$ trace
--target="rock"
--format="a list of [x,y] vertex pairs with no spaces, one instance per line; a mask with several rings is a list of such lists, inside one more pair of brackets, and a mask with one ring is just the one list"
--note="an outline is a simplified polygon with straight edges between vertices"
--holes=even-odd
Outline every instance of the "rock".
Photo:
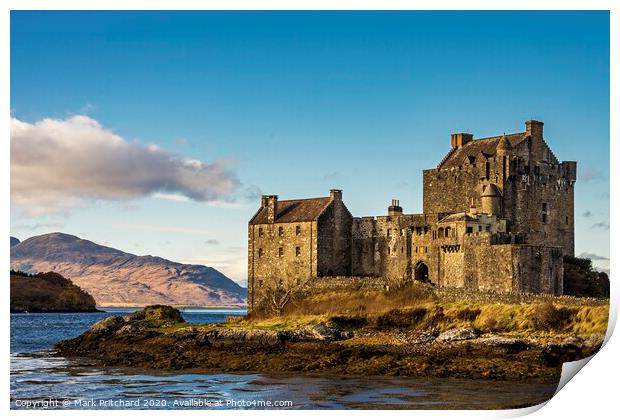
[[413,339],[411,343],[414,344],[423,344],[434,340],[438,337],[439,333],[438,331],[434,330],[426,330],[428,331],[424,331],[420,334],[414,339]]
[[563,345],[571,345],[580,347],[583,346],[584,342],[583,338],[574,336],[572,336],[564,339],[562,342]]
[[112,333],[118,330],[125,324],[125,320],[120,316],[112,316],[99,321],[91,326],[88,331],[90,334],[97,335],[107,335]]
[[578,360],[588,356],[584,354],[582,345],[570,344],[547,344],[542,350],[542,357],[545,363],[550,366],[558,366],[566,362]]
[[504,350],[509,353],[517,353],[531,348],[531,345],[527,342],[523,340],[512,338],[497,336],[490,336],[486,337],[480,338],[479,342],[489,346],[499,348]]
[[301,342],[308,341],[336,341],[348,339],[354,335],[349,331],[343,331],[336,328],[328,327],[324,325],[316,324],[318,325],[308,325],[299,330],[282,332],[282,336],[285,340]]
[[597,333],[590,335],[584,342],[584,346],[590,348],[597,348],[601,346],[602,345],[605,338],[605,335],[601,333]]
[[125,316],[124,320],[131,323],[142,322],[147,327],[155,328],[168,327],[185,322],[178,309],[172,307],[167,305],[150,305],[135,313]]
[[145,331],[148,327],[144,322],[134,322],[132,323],[126,323],[114,333],[118,335],[129,334],[134,334]]
[[278,332],[274,331],[262,330],[228,329],[218,330],[214,329],[212,330],[200,331],[196,333],[196,341],[202,344],[218,348],[225,347],[237,348],[241,346],[260,347],[272,347],[281,345],[281,338]]
[[441,342],[447,342],[456,341],[469,340],[474,339],[480,336],[480,333],[476,330],[472,328],[456,328],[444,332],[440,334],[436,339],[436,341]]

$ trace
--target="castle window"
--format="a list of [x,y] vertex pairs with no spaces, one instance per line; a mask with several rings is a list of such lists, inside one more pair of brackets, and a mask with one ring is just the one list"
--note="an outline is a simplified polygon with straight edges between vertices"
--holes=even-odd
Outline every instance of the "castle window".
[[301,235],[301,226],[297,225],[296,228],[296,234],[297,236]]
[[279,227],[278,230],[278,234],[280,237],[284,236],[284,229],[283,227]]
[[281,247],[279,248],[278,249],[278,256],[281,257],[284,255],[284,251],[282,247]]
[[478,232],[481,232],[482,230],[482,226],[480,225],[478,225]]
[[490,178],[490,162],[487,161],[485,165],[485,176],[488,181]]
[[466,233],[469,234],[473,233],[473,227],[471,226],[467,226],[466,229]]
[[438,236],[439,238],[443,238],[444,236],[444,230],[443,228],[439,228],[438,232]]
[[447,237],[451,237],[451,229],[450,227],[446,227],[445,232],[445,236]]
[[296,247],[295,249],[295,253],[297,257],[301,256],[301,251],[300,247]]
[[418,248],[416,245],[415,250],[416,255],[418,252]]
[[264,249],[260,248],[258,250],[258,256],[260,259],[263,255],[263,250]]
[[259,227],[258,231],[259,237],[263,237],[264,235],[264,231],[262,227]]
[[567,226],[569,224],[569,220],[568,215],[565,220]]
[[548,221],[548,208],[547,203],[542,203],[542,223],[547,223]]
[[387,237],[391,237],[391,229],[387,229]]

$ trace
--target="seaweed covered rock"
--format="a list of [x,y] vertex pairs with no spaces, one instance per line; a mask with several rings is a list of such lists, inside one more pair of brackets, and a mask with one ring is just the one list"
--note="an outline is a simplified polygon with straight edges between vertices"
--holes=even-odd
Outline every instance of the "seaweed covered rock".
[[123,326],[125,322],[122,316],[111,316],[103,319],[94,324],[89,328],[88,333],[99,336],[100,335],[108,335],[115,332]]
[[443,332],[435,339],[440,342],[446,342],[467,340],[471,340],[476,338],[480,336],[480,332],[472,328],[456,328]]
[[132,323],[141,322],[146,327],[155,328],[168,327],[185,322],[179,310],[173,307],[165,305],[150,305],[139,311],[124,317],[126,322],[134,322]]

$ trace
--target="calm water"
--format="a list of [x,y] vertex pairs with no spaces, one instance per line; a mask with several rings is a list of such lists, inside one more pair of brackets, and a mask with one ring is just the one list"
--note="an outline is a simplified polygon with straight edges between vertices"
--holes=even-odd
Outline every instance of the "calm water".
[[[105,369],[94,367],[86,360],[69,360],[55,356],[51,349],[55,342],[78,335],[95,322],[112,314],[126,314],[133,311],[126,309],[106,309],[105,313],[81,314],[11,314],[11,408],[19,409],[24,408],[163,408],[167,409],[200,408],[228,409],[235,408],[272,408],[276,406],[301,409],[384,408],[444,408],[477,409],[525,406],[539,403],[549,398],[555,390],[555,385],[545,385],[507,382],[442,379],[409,379],[385,377],[348,377],[293,375],[235,374],[166,374],[120,369]],[[221,323],[227,315],[243,315],[243,311],[219,310],[185,310],[182,315],[190,323]]]

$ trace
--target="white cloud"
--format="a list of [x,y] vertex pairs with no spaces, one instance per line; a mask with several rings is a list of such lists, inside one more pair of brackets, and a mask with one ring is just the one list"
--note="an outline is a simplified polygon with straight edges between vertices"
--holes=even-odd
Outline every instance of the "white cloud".
[[147,145],[127,141],[88,116],[76,115],[64,120],[47,118],[33,124],[11,118],[11,203],[29,214],[38,215],[65,211],[73,206],[85,204],[93,200],[126,200],[158,194],[163,198],[180,197],[203,202],[223,202],[241,185],[228,162],[218,161],[207,163],[175,155],[151,144]]
[[593,260],[598,260],[609,261],[609,258],[607,257],[588,252],[583,252],[577,256],[580,258],[585,258],[595,261]]
[[183,261],[184,263],[205,265],[216,269],[243,286],[247,285],[247,253],[244,248],[237,250],[231,250],[231,252],[215,254],[207,256],[196,256]]
[[208,230],[190,227],[185,227],[162,225],[129,224],[117,224],[113,227],[121,229],[134,229],[157,232],[178,233],[184,234],[201,235],[210,235],[212,232]]

